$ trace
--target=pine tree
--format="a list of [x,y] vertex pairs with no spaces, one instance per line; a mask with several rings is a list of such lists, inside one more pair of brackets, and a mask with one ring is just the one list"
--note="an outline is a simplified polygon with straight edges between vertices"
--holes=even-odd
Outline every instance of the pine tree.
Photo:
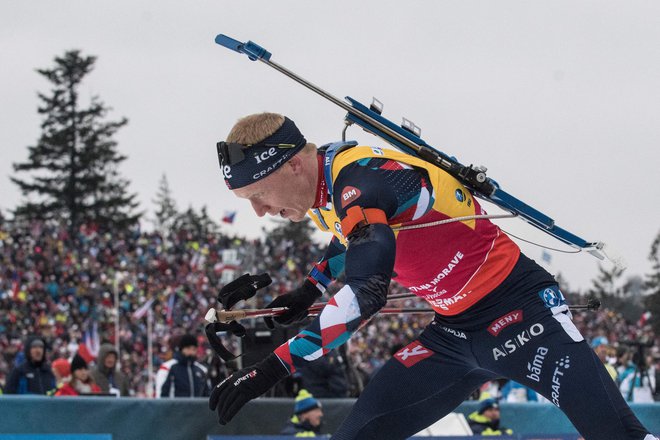
[[276,226],[271,231],[266,231],[266,244],[269,248],[270,255],[279,258],[286,262],[290,270],[294,268],[297,270],[304,271],[308,269],[311,263],[318,260],[322,253],[318,246],[315,245],[312,239],[312,234],[315,230],[309,218],[305,218],[302,222],[292,222],[288,220],[272,219]]
[[159,184],[158,191],[154,202],[157,208],[155,213],[156,219],[156,229],[162,232],[165,232],[171,229],[179,213],[174,199],[173,198],[166,175],[164,173]]
[[205,236],[209,234],[216,234],[219,230],[219,225],[209,216],[207,207],[205,204],[200,211],[200,220],[202,228],[202,232]]
[[218,224],[214,222],[208,214],[206,206],[202,207],[200,213],[197,213],[191,205],[185,212],[178,214],[174,223],[174,229],[178,231],[184,231],[189,233],[191,238],[200,240],[205,238],[210,234],[216,233],[219,229]]
[[187,210],[179,213],[176,218],[174,224],[174,229],[177,231],[184,231],[190,234],[196,234],[199,229],[201,229],[201,224],[199,216],[195,211],[192,206],[189,206]]
[[267,238],[271,240],[275,243],[289,242],[294,248],[309,246],[312,242],[311,236],[314,230],[314,228],[309,218],[305,218],[302,222],[293,222],[286,220],[272,219],[276,226],[271,230],[267,232]]
[[19,218],[30,219],[62,219],[68,222],[70,231],[75,231],[82,223],[94,223],[102,230],[127,227],[136,223],[141,215],[132,212],[138,205],[135,194],[128,195],[129,182],[119,176],[118,165],[127,158],[117,152],[117,143],[113,138],[118,129],[127,124],[127,119],[123,118],[118,121],[104,121],[110,109],[96,96],[92,97],[88,107],[84,107],[79,101],[79,89],[83,80],[93,69],[97,57],[81,55],[79,50],[65,52],[64,57],[56,57],[54,68],[36,70],[52,84],[51,95],[37,94],[41,102],[37,112],[44,117],[41,126],[42,133],[36,145],[28,147],[28,160],[23,163],[13,163],[13,169],[18,173],[31,173],[26,179],[11,178],[27,199],[15,209],[14,215]]
[[621,288],[617,286],[620,279],[625,269],[613,265],[610,270],[605,269],[600,263],[598,267],[599,272],[597,276],[593,281],[593,285],[588,292],[589,296],[601,299],[609,297],[614,297],[621,296],[623,292]]
[[658,233],[651,246],[651,249],[649,253],[649,259],[653,265],[650,273],[645,276],[645,289],[648,296],[646,297],[645,304],[648,311],[651,312],[651,323],[656,334],[660,334],[660,233]]

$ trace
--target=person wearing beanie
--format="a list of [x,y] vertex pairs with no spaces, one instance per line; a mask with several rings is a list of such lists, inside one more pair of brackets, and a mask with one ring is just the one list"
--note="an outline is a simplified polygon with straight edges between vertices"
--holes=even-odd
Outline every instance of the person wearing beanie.
[[174,354],[173,358],[161,365],[156,375],[156,397],[206,397],[210,395],[210,387],[206,367],[197,361],[197,355],[198,343],[197,339],[194,335],[186,334],[181,337],[176,345],[178,349]]
[[46,344],[44,339],[39,336],[32,336],[27,338],[24,347],[25,360],[14,368],[9,375],[5,389],[5,394],[38,394],[45,395],[56,387],[56,380],[50,366],[46,360]]
[[320,402],[316,399],[305,389],[301,389],[296,397],[294,405],[294,414],[280,433],[282,435],[292,435],[296,437],[315,437],[319,435],[323,417],[322,406]]
[[486,399],[480,402],[479,409],[468,416],[469,425],[472,430],[474,435],[492,436],[505,435],[510,435],[514,432],[510,429],[506,428],[500,426],[500,412],[498,402],[494,399]]
[[52,362],[51,368],[54,374],[58,383],[67,378],[71,375],[71,368],[70,364],[68,360],[63,358],[59,358]]
[[103,393],[113,394],[117,396],[129,396],[129,382],[127,377],[117,368],[118,354],[113,344],[105,343],[101,345],[97,359],[97,365],[91,369],[90,374],[94,380],[101,389]]
[[71,368],[70,363],[67,359],[63,358],[59,358],[52,362],[51,367],[55,377],[56,381],[56,387],[49,391],[48,395],[55,395],[64,385],[70,381],[71,372]]
[[80,355],[76,353],[73,358],[70,364],[71,376],[71,380],[65,383],[55,392],[55,396],[77,396],[82,395],[97,394],[101,393],[101,389],[93,380],[89,373],[88,366],[85,360]]

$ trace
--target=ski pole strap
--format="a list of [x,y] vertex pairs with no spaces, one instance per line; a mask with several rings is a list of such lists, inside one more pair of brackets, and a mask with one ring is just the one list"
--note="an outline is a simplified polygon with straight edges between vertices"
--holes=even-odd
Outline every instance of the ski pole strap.
[[362,226],[370,224],[388,224],[385,212],[376,208],[363,208],[359,206],[352,206],[346,212],[346,217],[341,220],[342,234],[346,237],[358,226]]
[[[225,347],[217,334],[219,332],[226,332],[230,330],[232,326],[231,323],[213,322],[205,325],[205,333],[208,341],[211,347],[220,358],[226,362],[237,358],[238,356],[232,353]],[[235,320],[233,322],[237,324]]]

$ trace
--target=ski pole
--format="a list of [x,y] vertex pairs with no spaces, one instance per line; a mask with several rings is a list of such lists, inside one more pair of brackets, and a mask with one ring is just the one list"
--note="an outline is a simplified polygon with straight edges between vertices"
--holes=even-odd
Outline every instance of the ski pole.
[[[206,313],[209,318],[205,318],[207,322],[217,322],[228,323],[233,320],[240,320],[244,319],[274,316],[278,316],[289,309],[285,307],[278,307],[274,308],[252,309],[226,310],[221,310],[211,309]],[[416,297],[416,295],[409,293],[402,293],[389,296],[387,301],[396,300],[407,299]],[[324,302],[315,303],[308,309],[311,315],[320,311],[327,303]],[[386,310],[409,310],[407,309],[396,309],[392,308]],[[215,312],[216,320],[212,319]],[[395,313],[390,311],[387,314]]]
[[[279,307],[277,308],[251,309],[233,310],[223,310],[209,309],[205,317],[208,322],[218,322],[227,324],[232,321],[236,321],[253,318],[270,317],[278,316],[286,312],[289,309],[285,307]],[[379,314],[391,315],[392,314],[414,314],[435,313],[434,309],[426,308],[384,308],[379,311]],[[323,303],[310,307],[309,312],[309,316],[317,316],[327,304]]]
[[[211,309],[207,312],[206,319],[209,322],[213,322],[228,323],[232,321],[236,321],[253,318],[270,317],[278,316],[286,312],[289,308],[283,307],[275,308],[253,309],[231,310],[221,310]],[[393,308],[383,308],[378,313],[382,315],[415,314],[420,314],[435,313],[435,310],[428,308],[417,308],[413,307],[403,308],[391,307]],[[569,310],[574,311],[581,311],[598,310],[601,304],[600,301],[591,299],[587,304],[569,306]],[[309,308],[309,316],[317,316],[328,303],[316,303]]]

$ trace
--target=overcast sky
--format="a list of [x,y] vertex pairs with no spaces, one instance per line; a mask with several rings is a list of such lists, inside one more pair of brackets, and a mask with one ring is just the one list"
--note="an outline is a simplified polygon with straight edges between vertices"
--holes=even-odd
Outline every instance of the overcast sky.
[[[97,94],[112,109],[111,120],[126,116],[130,124],[118,132],[119,150],[130,157],[120,169],[150,216],[160,177],[165,174],[180,208],[206,206],[217,220],[228,209],[238,210],[235,227],[223,227],[255,238],[269,221],[256,219],[246,202],[236,201],[222,183],[215,155],[215,142],[224,138],[235,121],[243,115],[265,111],[281,112],[292,118],[310,141],[320,144],[341,139],[344,111],[264,65],[214,44],[214,36],[221,32],[241,41],[251,40],[271,51],[274,60],[340,98],[348,95],[368,105],[374,95],[385,104],[384,115],[398,123],[403,115],[421,127],[424,140],[467,164],[483,164],[504,189],[554,218],[559,225],[591,241],[604,241],[620,252],[630,265],[625,276],[649,272],[648,255],[651,242],[660,231],[660,2],[654,1],[364,1],[130,1],[22,1],[0,2],[0,209],[14,208],[21,196],[10,179],[12,163],[27,160],[27,148],[40,137],[37,92],[49,93],[50,85],[33,69],[52,67],[54,58],[73,48],[98,57],[96,67],[81,87],[83,100]],[[562,272],[572,287],[585,289],[597,272],[597,260],[588,254],[568,255],[554,253],[549,270]],[[537,233],[517,219],[497,221],[506,230],[556,247],[562,245]],[[365,144],[383,144],[354,127],[347,136]],[[522,244],[523,250],[539,261],[541,249]]]

